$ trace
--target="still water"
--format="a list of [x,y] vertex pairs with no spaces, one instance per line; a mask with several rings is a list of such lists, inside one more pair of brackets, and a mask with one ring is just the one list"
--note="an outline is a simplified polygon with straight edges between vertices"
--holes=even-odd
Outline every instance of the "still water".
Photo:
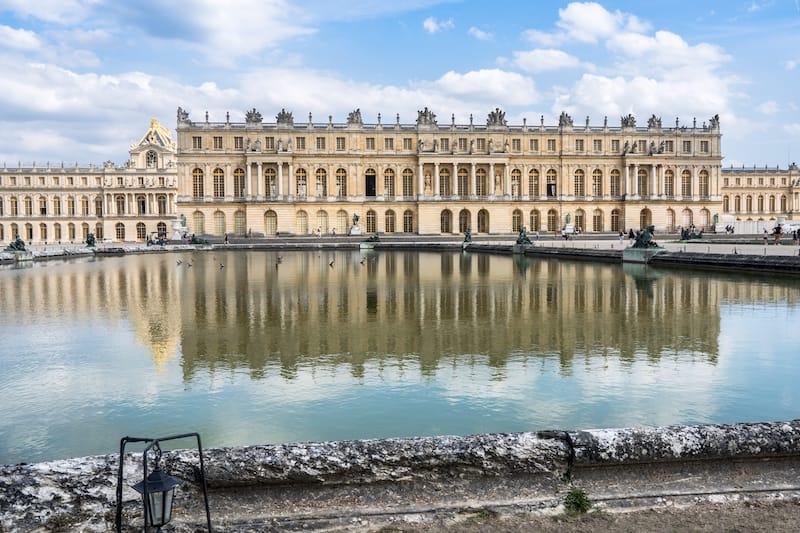
[[295,252],[276,252],[198,252],[37,263],[27,268],[0,267],[0,465],[115,452],[122,435],[160,437],[197,430],[207,446],[448,434],[794,419],[800,402],[800,279],[673,271],[462,253],[325,251]]

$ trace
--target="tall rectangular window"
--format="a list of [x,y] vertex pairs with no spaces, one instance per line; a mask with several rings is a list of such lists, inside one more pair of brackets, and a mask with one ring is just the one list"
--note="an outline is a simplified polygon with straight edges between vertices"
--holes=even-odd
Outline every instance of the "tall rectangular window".
[[597,139],[593,140],[593,150],[596,152],[601,152],[602,150],[602,140],[600,139]]
[[556,140],[554,139],[548,139],[547,142],[547,151],[550,152],[555,152],[556,150]]
[[521,140],[519,139],[512,139],[512,151],[516,152],[520,152],[521,150]]
[[344,151],[345,149],[345,137],[336,137],[336,150],[339,151]]
[[325,137],[316,137],[316,149],[319,150],[325,150],[326,146],[325,145]]
[[295,142],[295,148],[298,150],[305,150],[306,146],[306,141],[305,137],[296,137]]
[[234,149],[237,150],[242,150],[243,148],[243,137],[241,136],[235,136],[234,139]]
[[202,141],[200,136],[193,136],[192,139],[192,148],[195,149],[202,149]]
[[613,139],[611,142],[611,152],[616,153],[620,152],[620,141],[617,139]]
[[485,151],[486,149],[486,139],[484,138],[478,138],[476,144],[476,149],[479,151]]
[[538,152],[539,150],[539,140],[537,139],[530,139],[529,142],[529,150],[534,152]]
[[583,152],[584,150],[584,140],[582,139],[576,139],[575,142],[575,148],[576,152]]
[[674,151],[674,141],[670,140],[666,140],[664,146],[664,151],[668,153],[673,153]]
[[461,152],[466,152],[467,150],[467,144],[468,146],[467,138],[458,138],[458,150]]
[[700,141],[700,152],[703,153],[708,153],[709,151],[709,142],[704,140],[705,141]]
[[214,136],[213,139],[213,146],[215,150],[221,150],[223,147],[223,141],[222,136]]
[[385,137],[387,138],[384,138],[384,150],[390,151],[394,150],[393,138],[389,137]]
[[265,137],[265,150],[270,151],[276,150],[275,149],[275,138],[272,136],[269,136]]
[[691,141],[683,141],[682,144],[682,151],[685,153],[691,153]]
[[369,150],[375,150],[375,138],[373,137],[367,137],[366,140],[366,149]]
[[448,152],[450,148],[449,147],[449,139],[445,138],[444,138],[442,139],[441,140],[441,150],[445,152]]

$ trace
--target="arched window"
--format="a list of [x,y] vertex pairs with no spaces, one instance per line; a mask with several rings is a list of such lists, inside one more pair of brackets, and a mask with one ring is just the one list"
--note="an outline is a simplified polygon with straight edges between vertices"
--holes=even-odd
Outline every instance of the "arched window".
[[414,192],[414,176],[413,172],[409,167],[403,170],[402,178],[403,180],[403,195],[407,197],[413,196]]
[[195,198],[202,198],[204,195],[204,175],[203,170],[199,168],[196,168],[192,170],[193,196]]
[[377,231],[376,224],[376,215],[375,211],[370,209],[366,214],[366,229],[367,233],[374,233]]
[[234,213],[234,233],[238,235],[244,235],[248,233],[249,229],[247,225],[246,215],[244,211],[240,209]]
[[611,212],[611,229],[613,232],[617,232],[621,231],[621,214],[619,209],[613,209]]
[[265,196],[269,198],[274,198],[277,194],[277,173],[275,168],[268,167],[264,171],[264,178]]
[[699,195],[704,199],[709,197],[709,175],[707,170],[701,170],[699,174]]
[[592,230],[594,232],[603,232],[603,212],[599,209],[595,209],[593,213]]
[[[95,210],[95,216],[103,216],[103,198],[99,195],[94,198]],[[58,207],[56,215],[61,215],[60,199],[55,197],[54,202],[54,208],[57,202]]]
[[349,224],[349,220],[348,213],[344,210],[339,210],[337,213],[336,232],[341,235],[346,235],[348,232]]
[[512,213],[512,232],[520,232],[522,225],[522,211],[516,208]]
[[160,221],[157,225],[157,233],[159,238],[166,238],[167,236],[167,227],[166,223]]
[[621,182],[620,173],[618,169],[613,169],[610,173],[610,195],[613,197],[617,197],[621,196]]
[[296,217],[296,221],[297,233],[300,235],[306,235],[309,233],[308,218],[308,214],[304,211],[299,211]]
[[322,234],[326,234],[329,232],[328,215],[326,211],[322,210],[318,210],[316,214],[317,231]]
[[384,233],[395,233],[395,214],[393,210],[389,210],[385,212]]
[[649,177],[647,170],[643,168],[639,168],[637,177],[638,179],[638,191],[640,196],[650,196]]
[[575,218],[574,225],[576,229],[580,229],[582,231],[586,230],[585,217],[585,213],[582,209],[578,209],[575,213]]
[[447,234],[452,233],[452,215],[451,211],[447,210],[443,210],[440,215],[440,233]]
[[521,171],[518,169],[513,169],[511,173],[511,196],[514,198],[520,198],[522,193],[521,190]]
[[40,223],[39,226],[39,240],[44,242],[47,241],[47,225],[44,223]]
[[336,196],[342,198],[347,196],[347,171],[343,168],[338,168],[335,173],[336,185]]
[[[115,195],[116,213],[118,215],[125,215],[125,199],[124,195]],[[68,212],[74,216],[74,199],[70,197],[68,200]]]
[[450,169],[446,168],[441,168],[439,175],[440,183],[439,194],[444,197],[452,196],[452,189]]
[[277,234],[277,216],[276,212],[272,210],[267,210],[264,217],[265,235],[273,236]]
[[395,196],[395,173],[393,169],[384,169],[384,196],[392,197]]
[[787,198],[785,195],[781,195],[780,202],[781,213],[786,213],[787,211]]
[[246,175],[244,169],[240,168],[236,168],[233,173],[234,183],[234,197],[239,198],[243,198],[245,195],[245,183]]
[[478,168],[476,171],[476,177],[475,192],[477,196],[484,197],[488,194],[487,191],[488,187],[487,178],[487,171],[483,168]]
[[457,176],[458,187],[457,194],[460,196],[469,196],[469,174],[466,168],[461,167],[458,169]]
[[214,222],[214,228],[213,233],[217,235],[222,235],[227,232],[226,226],[225,214],[220,210],[214,212],[213,218]]
[[540,195],[540,190],[539,171],[535,169],[529,170],[529,196],[533,198],[538,198]]
[[674,184],[674,171],[670,169],[665,171],[664,177],[664,181],[665,195],[670,198],[674,197],[674,191],[675,193]]
[[644,229],[645,228],[652,224],[652,214],[649,209],[645,208],[640,211],[640,228]]
[[734,198],[734,211],[738,213],[739,212],[741,212],[741,197],[737,194]]
[[746,211],[748,213],[752,213],[753,209],[753,204],[752,197],[751,195],[747,195],[745,199]]
[[705,208],[700,210],[699,224],[701,228],[705,228],[709,227],[710,223],[710,212]]
[[585,172],[581,169],[576,169],[574,176],[574,196],[579,197],[585,197]]
[[555,209],[549,209],[547,215],[547,228],[548,232],[553,232],[557,231],[558,227],[558,215]]
[[729,198],[726,194],[724,197],[723,195],[723,212],[729,212],[730,204]]
[[88,237],[89,231],[89,224],[84,222],[81,226],[81,235],[82,235],[81,239],[84,243]]
[[147,237],[146,227],[144,223],[140,222],[139,221],[136,225],[136,235],[137,239],[141,240],[145,240]]
[[758,195],[757,200],[757,208],[758,212],[763,213],[764,211],[764,196],[762,195]]
[[412,210],[405,210],[403,217],[403,233],[414,233],[414,216]]
[[693,212],[689,208],[685,208],[682,212],[682,226],[687,227],[691,226],[694,222],[693,221]]
[[459,213],[459,232],[462,233],[466,232],[467,228],[471,228],[471,213],[466,209],[462,209]]
[[[68,235],[68,240],[72,242],[76,239],[76,231],[75,224],[73,223],[69,223],[67,227]],[[123,225],[122,226],[122,232],[124,236],[124,227],[125,226],[118,222],[117,226]],[[16,236],[16,231],[14,233]]]
[[603,197],[603,177],[601,169],[594,169],[592,176],[592,196],[597,197]]
[[675,232],[675,221],[676,219],[674,210],[668,207],[666,214],[666,220],[667,228],[666,226],[667,231],[671,232]]
[[532,210],[529,217],[530,221],[529,226],[532,231],[537,231],[537,232],[541,230],[541,225],[540,212],[537,210]]
[[549,169],[546,174],[546,182],[547,180],[546,189],[546,193],[548,197],[555,197],[557,194],[557,172],[553,169]]
[[769,199],[769,211],[774,213],[776,209],[776,205],[775,196],[770,194]]
[[41,196],[38,200],[39,207],[39,212],[38,214],[43,216],[47,214],[47,201],[45,197]]
[[[10,215],[13,216],[19,216],[18,200],[14,195],[10,199]],[[16,234],[11,236],[11,238],[16,238]]]
[[24,198],[24,212],[26,216],[32,216],[32,201],[31,197],[27,196],[25,197]]
[[192,219],[192,232],[198,235],[202,235],[205,234],[204,217],[203,213],[199,211],[194,211]]
[[157,199],[157,209],[159,215],[167,215],[167,199],[166,195],[158,195],[156,199]]
[[489,233],[490,229],[490,225],[489,212],[485,209],[480,209],[477,214],[477,221],[478,229],[477,227],[479,233]]
[[681,174],[681,195],[684,197],[691,197],[692,195],[691,178],[691,174],[689,170],[684,170]]
[[[136,195],[137,215],[145,215],[147,212],[147,205],[146,196],[142,195]],[[88,215],[88,199],[81,198],[81,202],[82,206],[82,212],[84,208],[84,200],[86,204],[85,208]]]
[[[119,222],[115,226],[115,234],[116,240],[121,241],[125,241],[125,227],[123,223]],[[70,224],[70,228],[72,233],[71,240],[74,240],[75,236],[74,233],[75,229],[73,224]]]
[[327,181],[327,171],[322,168],[318,168],[315,173],[316,181],[316,195],[319,197],[324,197],[328,196]]
[[156,168],[158,160],[157,153],[152,150],[146,152],[146,168]]
[[307,170],[300,168],[295,171],[296,189],[296,194],[298,197],[305,198],[307,195]]
[[[54,238],[59,244],[62,238],[62,227],[60,223],[55,223],[54,226]],[[2,240],[2,235],[0,235],[0,240]]]

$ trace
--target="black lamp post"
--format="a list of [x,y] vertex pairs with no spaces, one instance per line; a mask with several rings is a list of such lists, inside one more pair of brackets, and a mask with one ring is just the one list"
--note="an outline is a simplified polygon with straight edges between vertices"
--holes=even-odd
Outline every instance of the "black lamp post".
[[[156,439],[150,438],[125,437],[121,439],[118,473],[116,521],[116,532],[122,532],[122,486],[125,444],[129,442],[149,442],[142,453],[143,463],[143,480],[131,487],[141,494],[144,510],[144,531],[148,532],[155,528],[158,533],[162,527],[171,521],[175,490],[183,481],[162,471],[160,463],[162,454],[160,442],[196,436],[200,466],[199,472],[202,480],[208,531],[212,532],[203,457],[199,433],[189,433]],[[148,454],[151,450],[155,452],[155,463],[152,470],[148,475]]]

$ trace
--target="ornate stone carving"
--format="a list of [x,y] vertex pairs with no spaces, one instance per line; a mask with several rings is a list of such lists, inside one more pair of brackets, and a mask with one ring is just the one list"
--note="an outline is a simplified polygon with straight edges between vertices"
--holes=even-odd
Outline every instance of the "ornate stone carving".
[[347,123],[349,125],[362,126],[363,124],[360,108],[358,108],[348,114]]
[[262,115],[254,108],[245,113],[245,120],[247,124],[260,124],[262,121]]
[[276,116],[276,120],[277,124],[282,125],[280,124],[287,125],[293,125],[293,119],[292,112],[288,112],[283,108]]
[[418,117],[416,122],[418,126],[437,126],[436,115],[426,107],[422,110],[418,110]]
[[709,125],[711,129],[718,128],[720,125],[720,121],[719,116],[720,115],[716,114],[714,116],[709,119]]
[[621,126],[624,128],[635,128],[636,126],[636,121],[635,117],[631,114],[630,113],[626,116],[621,117]]
[[499,109],[501,108],[497,108],[488,114],[487,121],[487,126],[507,126],[507,121],[505,117],[505,112]]
[[662,126],[662,122],[660,117],[656,117],[655,113],[648,119],[648,128],[653,129],[660,129]]
[[190,123],[189,117],[189,113],[181,107],[179,106],[177,109],[177,120],[178,124],[185,123]]
[[560,116],[559,119],[559,127],[573,127],[573,120],[571,116],[564,111],[562,111]]

